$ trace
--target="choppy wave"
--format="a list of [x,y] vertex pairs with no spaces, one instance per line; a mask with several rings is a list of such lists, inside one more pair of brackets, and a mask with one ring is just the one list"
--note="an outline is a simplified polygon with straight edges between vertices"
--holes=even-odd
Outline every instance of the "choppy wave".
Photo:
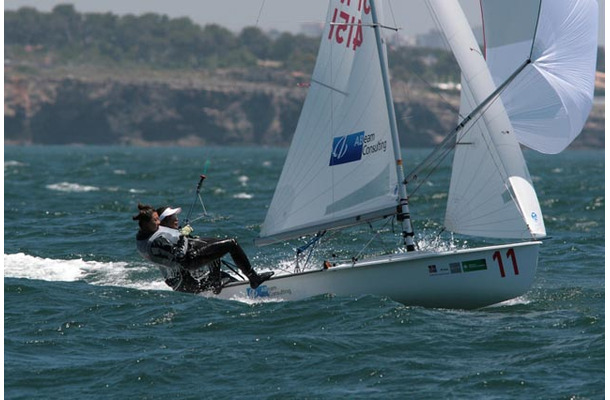
[[76,193],[97,192],[101,191],[114,192],[119,192],[124,190],[130,193],[138,194],[140,193],[144,193],[147,191],[140,189],[124,189],[118,186],[99,187],[95,186],[81,184],[68,182],[62,182],[46,185],[45,187],[50,190],[54,191],[70,193]]
[[6,160],[4,163],[4,167],[16,167],[25,166],[29,164],[13,160]]
[[246,186],[248,185],[249,177],[245,175],[241,175],[243,176],[238,177],[238,181],[240,182],[241,186]]
[[75,183],[66,182],[57,183],[48,185],[47,184],[46,188],[52,190],[64,192],[82,192],[99,191],[101,188],[94,186],[83,185]]
[[253,198],[254,196],[251,194],[246,193],[242,192],[243,193],[238,193],[234,195],[233,194],[233,198],[238,199],[244,199],[248,200]]
[[[238,238],[257,271],[272,269],[277,276],[295,271],[295,248],[305,241],[294,241],[258,248],[253,246],[286,155],[286,149],[238,148],[174,148],[82,147],[8,146],[5,150],[5,288],[5,392],[7,398],[80,398],[140,398],[144,397],[223,398],[261,397],[266,398],[438,398],[440,393],[453,398],[603,398],[604,376],[604,151],[571,151],[546,159],[534,152],[525,152],[540,194],[550,238],[541,245],[538,268],[532,289],[526,295],[482,310],[466,311],[404,306],[384,297],[324,295],[298,301],[270,303],[244,298],[226,301],[172,292],[163,282],[157,267],[136,257],[133,240],[137,224],[130,220],[138,200],[157,205],[169,203],[189,209],[202,158],[214,159],[202,192],[210,214],[194,226],[196,234]],[[487,240],[444,234],[439,238],[450,172],[447,167],[433,185],[423,185],[411,203],[419,250],[437,251],[491,244]],[[372,256],[390,253],[402,241],[398,227],[382,223],[329,233],[315,248],[309,264],[315,269],[331,256],[348,260],[366,246]],[[403,159],[414,163],[425,158],[429,151],[407,151]],[[44,186],[74,183],[77,192],[67,193]],[[240,191],[252,195],[253,200],[234,198]],[[243,175],[253,176],[243,187],[237,179]],[[81,191],[85,185],[98,187],[98,191]],[[214,369],[201,364],[211,360]],[[383,234],[370,240],[379,229]]]

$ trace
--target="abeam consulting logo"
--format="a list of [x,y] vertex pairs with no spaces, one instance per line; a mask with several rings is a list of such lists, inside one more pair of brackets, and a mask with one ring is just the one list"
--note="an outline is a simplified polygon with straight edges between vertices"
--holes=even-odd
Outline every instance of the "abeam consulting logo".
[[333,140],[332,151],[329,166],[338,165],[361,160],[362,157],[380,151],[386,151],[387,147],[387,143],[385,140],[374,143],[375,139],[375,134],[373,133],[366,135],[364,131],[359,132],[343,136],[335,137]]
[[362,156],[362,149],[363,145],[364,131],[359,132],[344,136],[336,137],[333,140],[332,152],[329,166],[337,165],[360,160]]

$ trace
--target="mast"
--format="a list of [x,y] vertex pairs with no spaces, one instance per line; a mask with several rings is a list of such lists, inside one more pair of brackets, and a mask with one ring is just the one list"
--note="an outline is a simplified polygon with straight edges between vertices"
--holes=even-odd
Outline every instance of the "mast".
[[415,251],[414,238],[414,234],[411,222],[408,204],[408,197],[405,183],[402,158],[396,119],[388,73],[388,65],[383,50],[381,34],[380,30],[381,26],[378,19],[375,2],[374,0],[370,0],[371,14],[377,45],[377,49],[380,63],[386,103],[390,124],[390,128],[394,151],[394,157],[396,161],[396,166],[398,189],[400,197],[399,204],[397,208],[398,213],[397,218],[401,222],[402,230],[403,242],[408,251]]

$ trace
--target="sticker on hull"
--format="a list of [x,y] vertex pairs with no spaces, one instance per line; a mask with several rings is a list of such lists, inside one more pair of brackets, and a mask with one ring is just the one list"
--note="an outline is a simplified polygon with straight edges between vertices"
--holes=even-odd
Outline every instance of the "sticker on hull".
[[270,287],[266,285],[262,285],[255,289],[249,288],[246,289],[246,293],[249,298],[254,299],[259,298],[263,298],[280,297],[284,295],[289,295],[293,292],[289,289],[281,289],[275,286]]
[[449,263],[449,265],[435,265],[437,264],[428,265],[428,272],[430,276],[436,276],[452,274],[458,274],[479,271],[487,270],[487,264],[485,259],[478,259],[474,260],[470,260],[461,262],[457,262]]

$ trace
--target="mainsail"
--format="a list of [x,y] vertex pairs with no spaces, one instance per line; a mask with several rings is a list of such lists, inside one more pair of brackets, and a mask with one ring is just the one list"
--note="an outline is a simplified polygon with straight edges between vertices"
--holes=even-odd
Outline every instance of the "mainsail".
[[[264,244],[329,229],[348,226],[396,214],[399,194],[393,144],[377,44],[372,24],[372,12],[368,1],[354,1],[332,0],[329,6],[325,27],[310,86],[284,166],[257,243]],[[381,11],[379,4],[376,9],[378,17]]]
[[597,1],[591,0],[481,0],[483,21],[486,59],[496,85],[501,85],[526,59],[531,59],[531,63],[502,93],[501,97],[520,143],[543,153],[558,153],[565,149],[582,130],[592,106],[597,48]]
[[[458,134],[444,227],[455,232],[483,237],[528,239],[545,237],[546,233],[542,215],[529,173],[512,127],[501,100],[496,97]],[[466,115],[483,103],[496,88],[489,71],[465,16],[457,0],[428,0],[429,7],[445,35],[462,71],[461,115]]]

